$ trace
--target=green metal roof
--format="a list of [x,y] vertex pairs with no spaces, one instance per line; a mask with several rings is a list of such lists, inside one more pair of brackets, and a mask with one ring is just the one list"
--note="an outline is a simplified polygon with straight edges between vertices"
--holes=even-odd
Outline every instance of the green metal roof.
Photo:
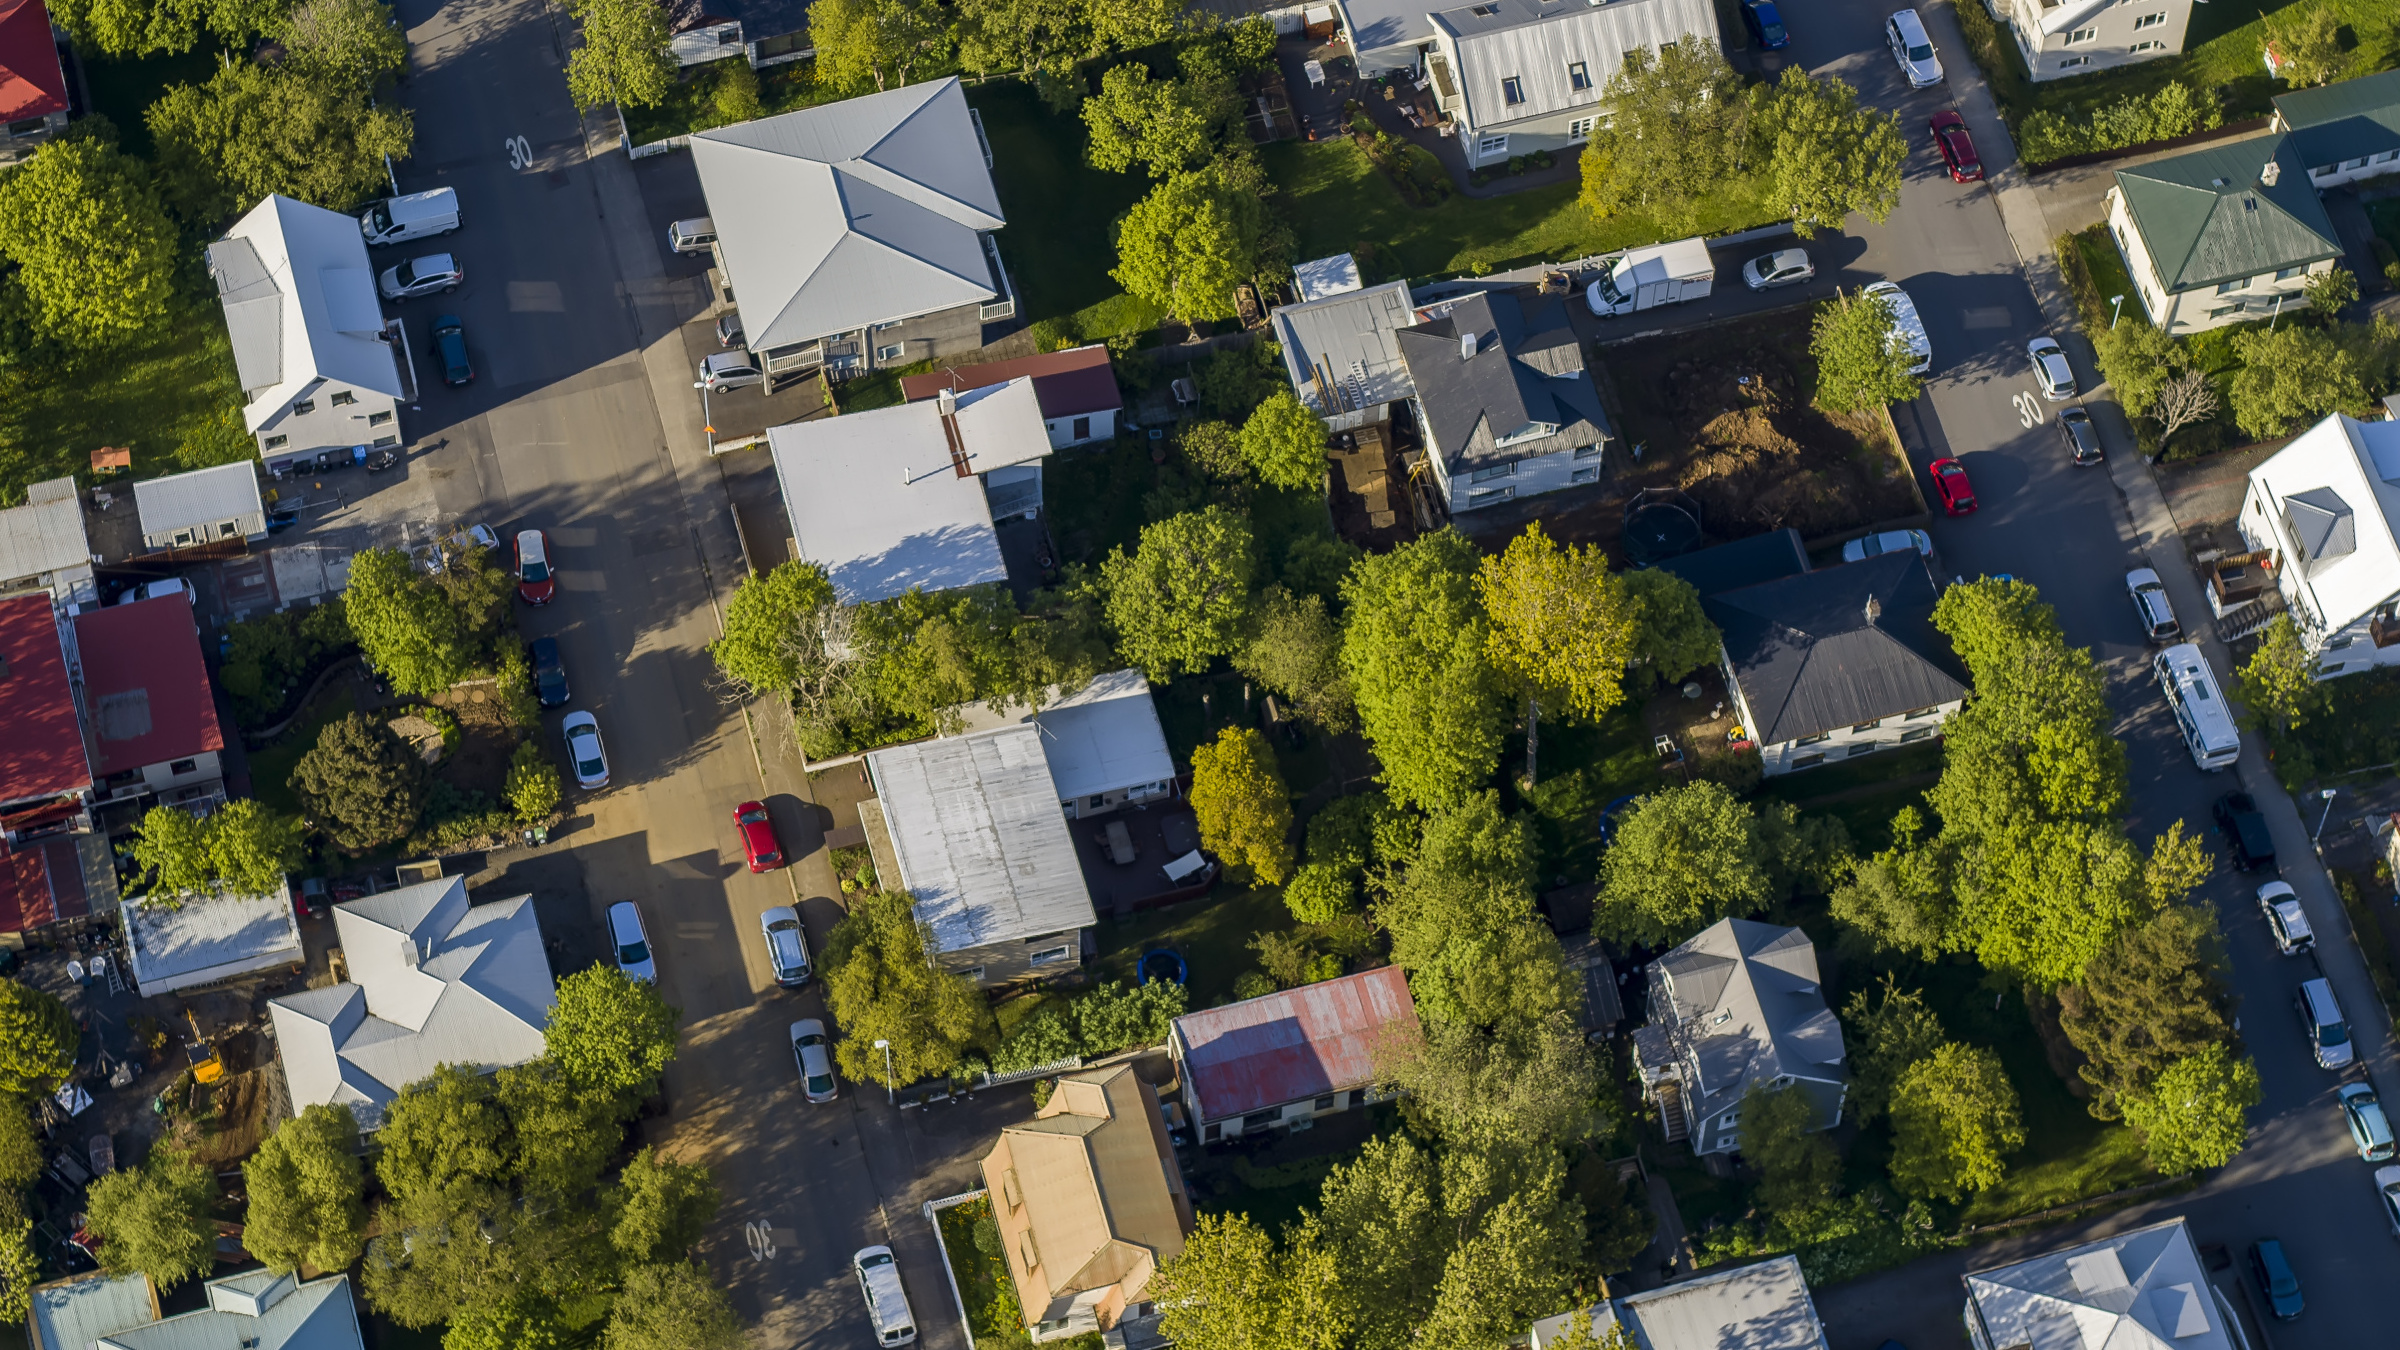
[[[2115,173],[2117,184],[2167,291],[2181,292],[2343,255],[2342,248],[2288,135],[2212,146]],[[2268,187],[2261,176],[2269,161],[2279,167],[2275,184]]]
[[2291,91],[2273,99],[2280,121],[2290,133],[2305,164],[2322,167],[2400,149],[2400,71],[2391,71],[2311,89]]

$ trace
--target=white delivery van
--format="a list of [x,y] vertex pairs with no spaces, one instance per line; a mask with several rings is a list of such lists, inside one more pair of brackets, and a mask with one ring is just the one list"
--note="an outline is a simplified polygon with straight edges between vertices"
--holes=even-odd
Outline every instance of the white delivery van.
[[2234,766],[2242,750],[2238,729],[2223,699],[2204,655],[2196,645],[2185,643],[2167,647],[2154,657],[2154,672],[2193,761],[2203,771],[2218,771]]
[[1659,306],[1704,298],[1712,292],[1715,267],[1704,240],[1697,237],[1628,251],[1587,287],[1586,300],[1595,317],[1621,316]]
[[377,203],[359,218],[362,231],[368,246],[383,246],[454,232],[462,222],[455,189],[445,187],[424,192],[390,198]]
[[1880,280],[1865,287],[1863,293],[1880,297],[1890,309],[1894,321],[1890,342],[1893,349],[1905,349],[1912,357],[1909,373],[1922,375],[1930,369],[1931,361],[1930,341],[1920,315],[1907,293],[1894,282]]

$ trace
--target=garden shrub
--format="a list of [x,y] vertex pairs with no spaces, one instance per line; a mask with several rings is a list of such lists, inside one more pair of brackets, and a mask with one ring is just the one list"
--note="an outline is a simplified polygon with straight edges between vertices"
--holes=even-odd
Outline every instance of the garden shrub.
[[2171,81],[2150,95],[2133,94],[2088,111],[2071,104],[2057,111],[2042,109],[2029,114],[2015,130],[2021,156],[2028,165],[2039,165],[2073,156],[2148,144],[2222,126],[2223,113],[2216,96],[2197,91],[2180,81]]
[[320,669],[357,648],[339,599],[307,610],[272,612],[234,622],[227,628],[228,647],[219,671],[219,680],[234,702],[237,721],[244,726],[261,726],[275,721]]
[[1016,1026],[992,1056],[991,1067],[995,1075],[1016,1072],[1076,1057],[1097,1058],[1133,1047],[1163,1043],[1172,1020],[1188,1009],[1185,987],[1162,979],[1137,987],[1113,981],[1100,984],[1070,1001],[1047,1003]]

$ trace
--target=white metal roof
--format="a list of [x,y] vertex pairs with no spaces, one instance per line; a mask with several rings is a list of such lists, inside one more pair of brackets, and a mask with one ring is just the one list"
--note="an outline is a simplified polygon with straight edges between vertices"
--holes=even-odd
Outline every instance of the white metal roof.
[[961,738],[941,739],[870,752],[866,759],[907,892],[944,953],[1093,925],[1096,917],[1036,727],[1019,725]]
[[255,468],[246,461],[135,482],[134,494],[143,534],[153,535],[197,525],[264,516],[263,502]]
[[[1710,0],[1616,0],[1596,5],[1568,0],[1479,0],[1475,4],[1433,12],[1430,23],[1456,52],[1459,79],[1471,127],[1490,127],[1597,105],[1630,49],[1655,49],[1691,35],[1715,47],[1720,35]],[[1515,79],[1523,99],[1512,106],[1506,99],[1502,81]],[[1570,75],[1571,64],[1582,64],[1589,83],[1577,90]]]
[[2247,536],[2274,540],[2281,556],[2278,584],[2322,618],[2326,632],[2335,632],[2382,605],[2400,585],[2400,421],[2361,422],[2337,412],[2303,434],[2250,471],[2250,486],[2241,524]]
[[2234,1350],[2223,1308],[2217,1304],[2187,1227],[2180,1217],[1964,1277],[1972,1317],[1980,1320],[1993,1345],[2057,1350]]
[[1348,252],[1297,264],[1294,269],[1296,288],[1303,303],[1362,289],[1361,275],[1354,256]]
[[1053,684],[1037,709],[1012,699],[998,713],[982,702],[952,709],[961,721],[958,735],[978,734],[1009,725],[1034,724],[1042,731],[1044,751],[1060,801],[1169,780],[1176,775],[1146,678],[1139,671],[1123,670],[1099,676],[1081,690],[1066,694]]
[[[1304,404],[1322,415],[1411,397],[1416,391],[1393,334],[1421,322],[1405,282],[1394,282],[1273,310],[1271,317],[1291,382]],[[1319,383],[1334,387],[1336,407],[1325,407]]]
[[749,343],[762,350],[987,300],[998,294],[980,233],[1005,225],[991,173],[956,76],[696,134],[689,142]]
[[28,504],[0,511],[0,583],[90,564],[91,554],[78,498],[71,492],[64,497],[47,500],[31,499]]
[[280,889],[265,895],[216,894],[188,897],[178,909],[146,904],[126,898],[121,905],[131,943],[131,964],[138,990],[145,998],[296,962],[302,959],[301,938],[289,895]]
[[[1590,1306],[1593,1333],[1604,1338],[1612,1327],[1622,1327],[1639,1350],[1725,1350],[1736,1345],[1746,1350],[1824,1350],[1826,1340],[1797,1258],[1785,1256],[1675,1283],[1653,1290]],[[1536,1321],[1529,1330],[1533,1350],[1543,1350],[1565,1336],[1575,1316],[1570,1312]]]
[[244,412],[248,428],[255,433],[321,378],[400,398],[402,393],[393,349],[378,338],[384,323],[363,236],[354,218],[278,195],[269,195],[207,250],[211,273],[217,279],[240,378],[249,401]]
[[[768,434],[786,510],[800,556],[823,567],[844,603],[866,603],[917,589],[936,591],[1005,580],[1006,574],[983,485],[977,477],[956,475],[940,400],[925,401],[773,427]],[[955,406],[956,429],[974,474],[1036,461],[1052,452],[1031,377],[958,394]]]

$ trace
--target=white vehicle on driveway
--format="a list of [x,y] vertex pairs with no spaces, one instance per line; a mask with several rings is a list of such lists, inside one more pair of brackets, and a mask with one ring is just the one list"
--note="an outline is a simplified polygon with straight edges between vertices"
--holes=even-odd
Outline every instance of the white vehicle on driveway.
[[579,786],[589,789],[605,788],[609,782],[609,770],[596,718],[586,710],[569,713],[562,721],[561,728],[571,765]]
[[1813,264],[1804,250],[1792,247],[1753,259],[1742,267],[1742,276],[1746,286],[1755,291],[1808,282],[1814,275]]
[[1926,531],[1910,529],[1880,532],[1849,541],[1842,547],[1842,562],[1857,562],[1884,554],[1913,549],[1928,559],[1932,558],[1933,545]]
[[1889,16],[1886,27],[1887,41],[1911,89],[1927,88],[1943,82],[1944,74],[1938,55],[1920,17],[1914,9],[1904,9]]
[[895,1346],[913,1343],[917,1338],[917,1331],[892,1250],[887,1246],[878,1245],[862,1249],[854,1255],[853,1266],[879,1342],[883,1346]]
[[444,253],[416,257],[385,270],[379,278],[379,290],[384,299],[397,301],[433,293],[455,291],[463,281],[463,269],[452,255]]
[[618,968],[630,978],[643,983],[656,983],[656,970],[654,957],[637,905],[631,901],[619,901],[609,907],[607,919]]
[[1909,371],[1913,374],[1925,374],[1931,367],[1931,350],[1929,337],[1911,297],[1896,283],[1887,280],[1871,283],[1863,288],[1863,293],[1880,298],[1891,311],[1893,327],[1889,343],[1896,350],[1905,349],[1913,358]]
[[2027,349],[2043,399],[2050,401],[2063,401],[2074,397],[2078,391],[2076,381],[2064,351],[2054,339],[2046,335],[2031,339]]

